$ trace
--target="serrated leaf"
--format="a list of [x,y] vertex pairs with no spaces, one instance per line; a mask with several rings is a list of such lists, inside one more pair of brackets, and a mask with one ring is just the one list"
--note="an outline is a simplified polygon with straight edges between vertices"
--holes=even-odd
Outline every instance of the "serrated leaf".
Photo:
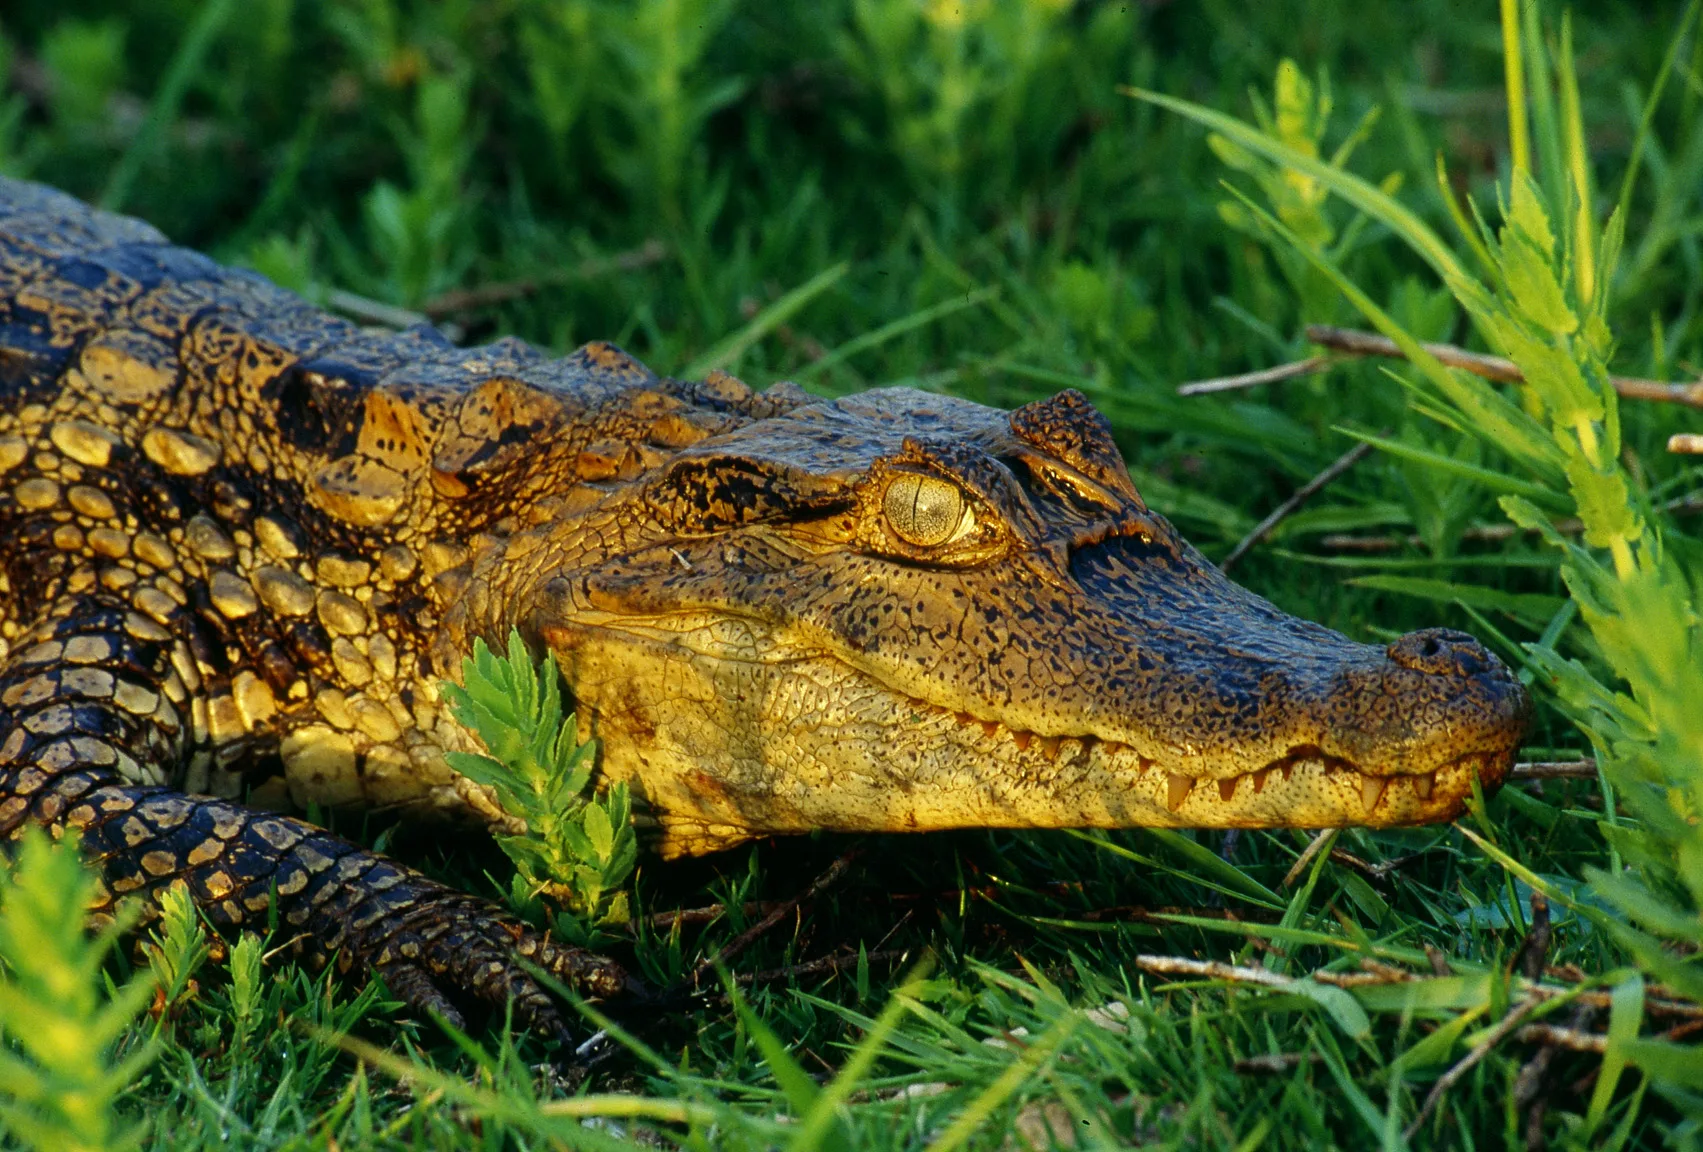
[[600,862],[608,859],[613,848],[614,838],[613,831],[608,815],[600,804],[594,803],[588,804],[581,815],[581,826],[592,848],[590,859]]
[[1551,264],[1534,246],[1528,238],[1516,231],[1504,234],[1500,255],[1500,267],[1504,281],[1514,303],[1527,319],[1546,331],[1560,335],[1570,334],[1578,327],[1578,321],[1571,309]]
[[1593,547],[1606,548],[1623,541],[1635,541],[1643,532],[1643,523],[1633,504],[1622,472],[1617,468],[1608,472],[1597,471],[1582,455],[1568,461],[1567,472],[1582,524],[1586,543]]
[[445,753],[446,762],[458,773],[482,785],[490,785],[508,780],[510,773],[507,767],[495,759],[482,754],[451,751]]
[[1537,249],[1538,257],[1547,263],[1553,259],[1555,243],[1548,216],[1535,183],[1527,173],[1520,172],[1511,181],[1511,201],[1507,214],[1508,223],[1516,233],[1521,234]]
[[616,891],[610,899],[607,908],[597,921],[600,926],[611,927],[625,926],[631,919],[630,903],[628,895],[625,891]]
[[579,825],[571,823],[564,823],[559,831],[564,845],[568,850],[571,856],[579,860],[590,860],[596,858],[596,850],[590,839]]

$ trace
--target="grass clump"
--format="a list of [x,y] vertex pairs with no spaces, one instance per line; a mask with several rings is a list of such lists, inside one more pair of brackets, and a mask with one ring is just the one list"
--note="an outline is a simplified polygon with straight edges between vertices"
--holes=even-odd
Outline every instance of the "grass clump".
[[158,1054],[154,1045],[126,1032],[154,997],[155,980],[141,973],[118,988],[103,987],[102,965],[127,924],[122,918],[90,936],[87,909],[95,894],[95,880],[78,857],[75,840],[55,841],[31,827],[19,842],[15,858],[0,863],[0,1042],[0,1130],[42,1152],[108,1152],[137,1147],[144,1130],[117,1117],[117,1101]]

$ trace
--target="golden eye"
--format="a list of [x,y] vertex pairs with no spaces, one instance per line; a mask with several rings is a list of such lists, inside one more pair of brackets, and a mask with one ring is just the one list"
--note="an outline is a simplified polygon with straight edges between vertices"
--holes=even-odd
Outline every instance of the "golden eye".
[[884,511],[893,532],[906,542],[919,547],[931,547],[945,543],[957,536],[969,515],[963,494],[956,484],[936,477],[913,473],[901,473],[887,486],[883,503]]

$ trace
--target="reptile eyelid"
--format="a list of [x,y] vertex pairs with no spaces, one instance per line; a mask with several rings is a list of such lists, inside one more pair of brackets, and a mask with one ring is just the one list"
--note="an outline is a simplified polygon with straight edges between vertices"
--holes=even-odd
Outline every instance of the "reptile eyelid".
[[958,485],[940,478],[919,473],[906,472],[895,476],[888,485],[883,497],[883,510],[890,527],[905,542],[918,547],[936,547],[960,538],[974,525],[974,518],[964,494]]

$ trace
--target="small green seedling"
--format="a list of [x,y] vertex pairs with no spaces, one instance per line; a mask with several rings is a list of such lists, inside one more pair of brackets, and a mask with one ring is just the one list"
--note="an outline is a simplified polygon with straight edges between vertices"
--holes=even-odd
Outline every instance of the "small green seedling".
[[482,740],[490,754],[449,753],[449,765],[475,782],[493,789],[502,808],[528,826],[524,834],[498,837],[500,846],[517,867],[512,899],[520,907],[536,906],[541,897],[566,912],[557,921],[558,932],[571,939],[583,941],[594,928],[624,924],[629,917],[627,893],[622,890],[636,860],[636,840],[631,825],[627,785],[614,783],[601,798],[590,790],[595,743],[580,743],[575,716],[563,716],[557,666],[552,656],[537,667],[518,633],[510,633],[507,658],[496,655],[480,640],[475,641],[473,657],[463,660],[464,686],[442,685],[455,717]]
[[0,855],[0,1040],[0,1132],[44,1152],[93,1152],[136,1147],[144,1133],[121,1123],[114,1111],[118,1098],[157,1054],[156,1044],[121,1038],[154,997],[155,974],[143,971],[117,989],[103,995],[102,963],[121,933],[134,921],[134,911],[94,935],[89,933],[87,910],[95,894],[95,879],[81,861],[73,840],[55,842],[34,827],[25,830],[12,861]]

